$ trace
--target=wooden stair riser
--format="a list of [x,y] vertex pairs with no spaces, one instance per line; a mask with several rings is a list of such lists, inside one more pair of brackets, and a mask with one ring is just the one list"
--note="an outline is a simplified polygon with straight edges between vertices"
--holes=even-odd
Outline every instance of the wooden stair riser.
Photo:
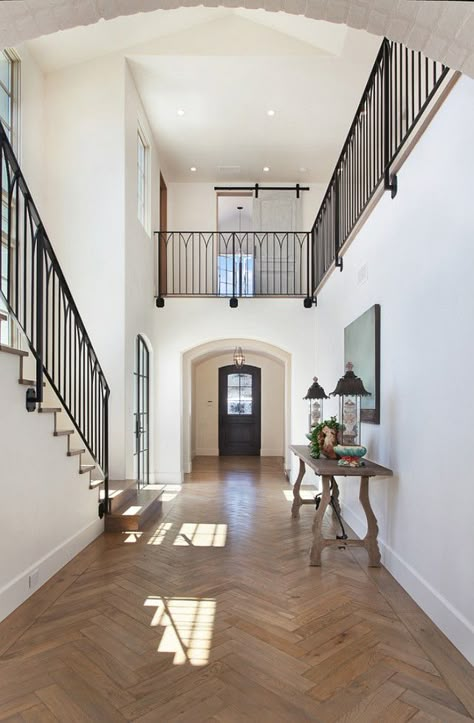
[[67,453],[67,456],[70,457],[79,456],[85,453],[87,451],[84,449],[69,449]]
[[107,515],[105,523],[105,530],[109,532],[142,531],[152,519],[158,521],[161,516],[162,510],[162,499],[158,497],[155,501],[146,507],[142,514],[130,515],[117,515],[111,514]]
[[[117,513],[117,511],[132,500],[136,491],[136,481],[134,487],[133,487],[122,490],[118,495],[109,498],[110,502],[110,509],[111,513]],[[113,482],[109,482],[109,490],[114,490]]]
[[[135,485],[131,488],[126,488],[127,494],[106,518],[106,529],[110,531],[135,531],[142,530],[148,523],[152,519],[158,519],[161,514],[163,489],[146,489],[138,490]],[[133,507],[136,507],[138,511],[131,514],[124,514]],[[113,482],[110,487],[113,489]]]

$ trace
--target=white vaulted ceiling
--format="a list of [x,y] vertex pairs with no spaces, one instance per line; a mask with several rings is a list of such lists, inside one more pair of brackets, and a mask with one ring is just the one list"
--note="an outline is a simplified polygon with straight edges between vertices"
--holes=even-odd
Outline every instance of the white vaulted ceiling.
[[[47,36],[28,42],[28,48],[47,73],[115,52],[127,58],[160,151],[160,155],[168,181],[249,181],[328,182],[381,42],[379,37],[343,26],[280,13],[275,14],[264,11],[192,8],[150,13],[108,21]],[[276,113],[271,118],[266,112],[271,109]],[[179,109],[185,110],[183,117],[176,114]],[[197,167],[197,172],[191,173],[190,166]]]

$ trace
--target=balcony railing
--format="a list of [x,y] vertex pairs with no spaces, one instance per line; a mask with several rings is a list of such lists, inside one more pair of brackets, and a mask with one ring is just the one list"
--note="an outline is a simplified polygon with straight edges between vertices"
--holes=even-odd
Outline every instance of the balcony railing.
[[381,184],[395,196],[397,191],[397,178],[391,174],[395,162],[449,72],[449,68],[441,63],[429,59],[420,52],[411,50],[401,44],[384,39],[381,46],[367,84],[312,229],[313,245],[313,296],[324,277],[334,264],[342,270],[342,260],[340,253]]
[[309,297],[312,284],[311,273],[312,268],[310,234],[305,232],[156,232],[158,252],[158,306],[164,306],[164,297],[189,296],[230,297],[233,306],[237,306],[236,299],[244,297]]

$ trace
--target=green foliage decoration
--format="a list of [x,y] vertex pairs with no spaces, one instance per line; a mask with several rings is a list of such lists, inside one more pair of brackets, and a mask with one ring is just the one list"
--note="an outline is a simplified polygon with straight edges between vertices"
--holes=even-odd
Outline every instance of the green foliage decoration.
[[335,430],[336,430],[338,433],[342,426],[337,420],[336,416],[332,416],[329,420],[325,420],[320,423],[311,429],[311,456],[315,458],[320,458],[320,435],[324,427],[328,427]]

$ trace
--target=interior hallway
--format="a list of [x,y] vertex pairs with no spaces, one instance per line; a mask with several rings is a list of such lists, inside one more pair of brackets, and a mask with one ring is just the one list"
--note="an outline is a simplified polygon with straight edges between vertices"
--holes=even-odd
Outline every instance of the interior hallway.
[[307,566],[313,513],[311,506],[302,508],[300,521],[290,519],[291,489],[281,471],[282,461],[276,458],[196,458],[193,472],[181,490],[171,489],[163,518],[144,533],[110,533],[99,538],[0,625],[0,719],[11,721],[190,721],[255,722],[338,721],[459,721],[474,720],[474,675],[471,667],[384,569],[368,569],[364,549],[325,549],[322,569]]

